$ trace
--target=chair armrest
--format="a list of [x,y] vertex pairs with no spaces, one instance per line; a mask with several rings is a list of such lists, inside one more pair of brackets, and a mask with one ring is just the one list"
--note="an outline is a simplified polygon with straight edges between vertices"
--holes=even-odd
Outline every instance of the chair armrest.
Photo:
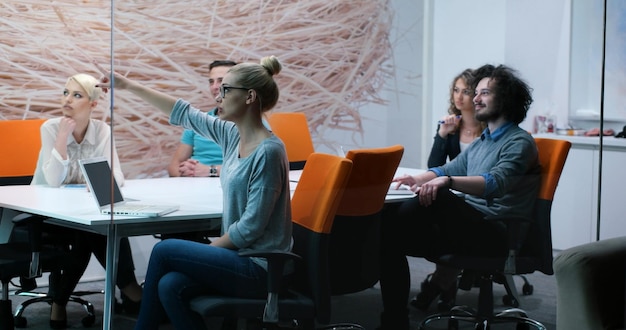
[[243,257],[256,257],[265,258],[268,263],[268,291],[272,293],[276,293],[280,292],[282,279],[283,279],[284,270],[286,263],[290,260],[298,260],[302,258],[295,253],[276,250],[267,250],[265,251],[248,251],[240,252],[239,255]]
[[283,259],[281,258],[297,260],[302,258],[300,256],[292,252],[276,250],[264,250],[262,251],[246,251],[238,253],[240,256],[251,257],[261,257],[269,259]]
[[271,251],[250,251],[240,252],[239,255],[245,257],[258,257],[265,258],[268,263],[268,279],[267,277],[268,294],[263,317],[263,322],[274,323],[278,322],[278,295],[281,290],[285,265],[288,261],[301,259],[301,257],[295,253],[275,250]]
[[42,250],[42,243],[43,225],[44,217],[27,213],[21,213],[12,219],[13,223],[19,226],[26,226],[28,233],[28,240],[31,252],[31,259],[28,279],[42,276],[42,267],[41,267],[39,255]]
[[485,216],[485,220],[496,221],[500,221],[506,224],[507,223],[532,223],[533,219],[529,217],[518,216],[508,215],[510,216],[502,215],[487,215],[489,216]]
[[29,243],[31,247],[31,251],[40,253],[42,246],[43,222],[46,218],[41,216],[27,213],[21,213],[13,218],[12,222],[18,226],[27,226]]
[[518,252],[521,248],[523,242],[528,228],[533,221],[533,219],[528,217],[508,215],[510,216],[498,215],[491,216],[486,216],[484,220],[501,222],[506,227],[507,235],[508,253],[504,268],[504,274],[516,274],[516,257]]
[[527,230],[530,225],[534,220],[532,218],[520,216],[510,216],[495,215],[491,216],[487,216],[483,219],[490,221],[496,221],[502,223],[506,227],[507,233],[507,241],[509,245],[509,249],[513,249],[518,250],[525,236]]

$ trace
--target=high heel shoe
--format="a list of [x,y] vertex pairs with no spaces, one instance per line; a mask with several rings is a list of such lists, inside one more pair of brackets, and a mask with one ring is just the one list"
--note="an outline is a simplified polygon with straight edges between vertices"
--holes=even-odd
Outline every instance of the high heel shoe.
[[446,290],[441,289],[438,285],[431,282],[432,274],[429,274],[421,284],[421,291],[411,300],[410,305],[425,312],[435,299],[439,297],[437,308],[439,312],[449,311],[455,305],[456,297],[457,285],[456,281]]
[[123,293],[121,293],[122,307],[124,313],[131,315],[138,315],[140,308],[141,304],[141,300],[136,302],[132,300],[127,296]]
[[414,307],[423,311],[426,311],[434,300],[440,295],[442,291],[440,287],[436,285],[431,282],[432,274],[429,274],[424,281],[420,284],[420,292],[411,300],[410,305]]
[[450,285],[448,289],[442,291],[440,294],[437,306],[439,312],[447,312],[455,306],[456,302],[457,284],[457,280]]

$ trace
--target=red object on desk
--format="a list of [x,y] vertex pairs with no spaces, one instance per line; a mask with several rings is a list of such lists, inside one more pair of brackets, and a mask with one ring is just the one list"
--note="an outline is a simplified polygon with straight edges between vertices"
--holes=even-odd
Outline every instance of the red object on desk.
[[[585,132],[585,136],[599,136],[600,133],[600,129],[598,128],[593,128]],[[612,129],[606,129],[604,130],[603,131],[603,136],[613,136],[615,135],[615,131]]]

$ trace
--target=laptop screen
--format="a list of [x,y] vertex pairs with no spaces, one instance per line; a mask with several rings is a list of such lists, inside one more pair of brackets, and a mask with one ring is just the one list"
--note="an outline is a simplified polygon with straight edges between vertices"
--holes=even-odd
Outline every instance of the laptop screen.
[[[99,159],[97,160],[87,160],[81,161],[85,178],[97,199],[99,206],[111,205],[111,169],[106,159]],[[116,181],[113,186],[114,190],[114,204],[123,201],[123,197]]]

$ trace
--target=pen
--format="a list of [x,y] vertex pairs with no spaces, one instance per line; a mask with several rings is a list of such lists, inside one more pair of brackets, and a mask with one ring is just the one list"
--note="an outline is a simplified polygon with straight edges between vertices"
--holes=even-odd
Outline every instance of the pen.
[[[444,124],[445,122],[444,120],[440,120],[439,119],[438,124]],[[463,116],[460,115],[456,115],[456,118],[459,119]]]

